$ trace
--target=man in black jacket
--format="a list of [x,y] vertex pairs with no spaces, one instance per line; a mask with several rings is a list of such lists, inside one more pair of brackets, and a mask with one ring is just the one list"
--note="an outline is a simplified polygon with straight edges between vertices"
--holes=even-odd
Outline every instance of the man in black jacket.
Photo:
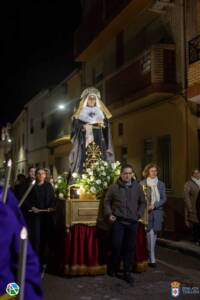
[[124,279],[133,286],[134,280],[131,274],[134,259],[135,245],[137,226],[138,219],[142,217],[146,204],[144,194],[142,188],[138,182],[133,179],[133,169],[131,165],[125,165],[121,171],[120,177],[117,182],[110,187],[106,195],[104,205],[104,213],[106,217],[111,224],[111,263],[108,270],[108,274],[112,276],[116,275],[119,268],[120,260],[122,255],[124,267]]

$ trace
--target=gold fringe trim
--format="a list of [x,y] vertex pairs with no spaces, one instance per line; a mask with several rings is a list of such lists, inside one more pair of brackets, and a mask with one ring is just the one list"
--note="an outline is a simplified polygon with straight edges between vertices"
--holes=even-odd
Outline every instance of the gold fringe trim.
[[79,276],[82,275],[101,275],[105,274],[107,270],[107,266],[105,265],[100,266],[89,267],[85,265],[75,265],[73,266],[65,265],[65,275]]
[[136,272],[143,272],[147,271],[148,267],[148,261],[142,261],[144,262],[137,263],[135,269]]

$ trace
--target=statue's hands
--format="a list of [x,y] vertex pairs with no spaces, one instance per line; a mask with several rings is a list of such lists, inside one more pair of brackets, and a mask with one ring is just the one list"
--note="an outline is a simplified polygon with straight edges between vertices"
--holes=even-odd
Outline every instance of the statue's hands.
[[87,128],[89,128],[93,125],[89,124],[86,124],[82,126],[87,130]]
[[96,122],[99,126],[104,127],[104,124],[103,120],[97,120],[97,122]]

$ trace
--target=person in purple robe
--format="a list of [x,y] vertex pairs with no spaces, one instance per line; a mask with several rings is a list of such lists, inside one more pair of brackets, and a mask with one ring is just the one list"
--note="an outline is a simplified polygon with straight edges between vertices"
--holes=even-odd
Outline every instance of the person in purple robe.
[[[5,295],[6,293],[6,285],[13,282],[17,282],[17,278],[18,264],[20,248],[20,232],[22,228],[25,224],[25,221],[19,209],[16,205],[17,201],[12,192],[10,190],[8,193],[6,204],[1,201],[2,197],[2,187],[0,187],[0,296]],[[41,279],[39,263],[38,259],[32,248],[30,243],[28,243],[27,255],[26,270],[25,284],[24,299],[33,300],[43,300],[43,294],[41,286]]]

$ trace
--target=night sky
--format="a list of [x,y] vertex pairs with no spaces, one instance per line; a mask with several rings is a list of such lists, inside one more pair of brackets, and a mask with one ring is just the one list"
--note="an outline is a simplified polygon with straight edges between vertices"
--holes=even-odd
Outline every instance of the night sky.
[[72,70],[76,65],[73,61],[73,33],[79,25],[81,18],[81,8],[79,0],[68,0],[63,3],[54,1],[48,3],[32,1],[23,4],[16,1],[16,5],[10,2],[1,11],[1,41],[3,41],[1,59],[1,73],[2,77],[0,121],[0,127],[8,122],[14,121],[26,102],[27,102],[42,89],[54,86],[65,78]]

